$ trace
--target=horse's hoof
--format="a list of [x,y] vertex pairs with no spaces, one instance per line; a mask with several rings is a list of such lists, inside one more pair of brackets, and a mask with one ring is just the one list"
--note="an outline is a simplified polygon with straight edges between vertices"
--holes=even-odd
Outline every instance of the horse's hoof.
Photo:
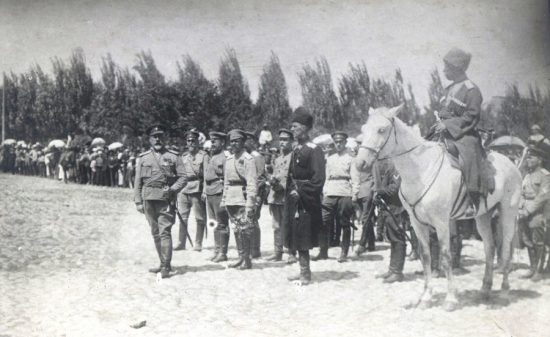
[[448,312],[450,312],[454,311],[459,308],[459,303],[455,301],[445,301],[444,306],[444,310]]

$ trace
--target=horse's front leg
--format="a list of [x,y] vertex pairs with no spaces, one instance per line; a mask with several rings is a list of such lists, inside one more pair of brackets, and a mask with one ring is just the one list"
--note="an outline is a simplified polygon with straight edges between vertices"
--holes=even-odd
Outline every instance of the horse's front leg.
[[456,290],[452,268],[450,248],[450,226],[456,226],[456,221],[449,221],[449,226],[440,226],[437,233],[441,250],[440,254],[441,258],[441,266],[445,273],[447,278],[447,282],[448,288],[444,304],[444,309],[447,311],[452,311],[458,308],[459,303],[458,302],[456,294]]
[[412,224],[418,239],[419,245],[419,254],[423,266],[424,278],[425,282],[423,291],[416,305],[418,307],[423,309],[431,307],[432,297],[432,290],[431,281],[432,277],[431,266],[431,258],[429,246],[429,227],[418,223],[411,219]]

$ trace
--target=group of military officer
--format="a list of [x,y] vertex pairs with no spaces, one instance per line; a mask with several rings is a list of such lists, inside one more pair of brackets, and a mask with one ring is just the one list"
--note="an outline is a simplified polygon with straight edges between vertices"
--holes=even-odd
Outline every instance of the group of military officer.
[[[208,153],[200,148],[198,131],[186,132],[187,152],[181,155],[165,146],[163,128],[157,125],[149,130],[151,149],[139,155],[136,171],[134,199],[138,210],[144,213],[150,225],[160,265],[149,270],[166,278],[170,275],[172,250],[186,250],[186,242],[190,240],[187,225],[190,212],[194,211],[197,226],[193,249],[200,252],[207,225],[213,227],[215,247],[211,262],[226,262],[231,229],[234,234],[239,258],[236,262],[229,264],[229,268],[248,269],[252,267],[252,259],[261,257],[259,218],[263,203],[267,202],[272,219],[274,251],[267,261],[282,261],[284,250],[287,246],[289,264],[299,262],[301,272],[290,280],[306,285],[311,279],[309,250],[318,245],[321,251],[312,260],[327,259],[332,235],[336,232],[338,241],[342,231],[341,252],[337,262],[346,262],[351,242],[352,219],[360,202],[358,217],[364,225],[364,242],[358,246],[357,256],[367,250],[374,250],[374,233],[371,218],[361,213],[373,213],[373,188],[379,193],[376,200],[398,205],[397,191],[399,187],[398,175],[391,164],[386,164],[373,170],[374,174],[361,173],[355,168],[353,156],[345,146],[348,136],[345,132],[333,132],[334,153],[324,153],[322,148],[310,141],[309,132],[313,125],[313,118],[303,107],[296,109],[290,129],[280,129],[278,133],[279,148],[273,159],[266,163],[264,156],[257,151],[256,134],[235,129],[226,133],[215,131],[209,133],[211,144]],[[398,255],[392,252],[390,271],[383,275],[388,282],[401,281],[405,253],[405,242],[399,223],[389,226],[388,235],[393,247],[399,243]],[[171,228],[178,216],[180,226],[177,246],[172,247]]]
[[[406,247],[408,217],[398,197],[400,177],[390,160],[378,161],[370,171],[357,171],[352,153],[346,148],[347,134],[341,131],[333,133],[334,152],[326,153],[310,140],[309,133],[313,126],[313,117],[301,106],[294,111],[290,129],[279,129],[279,148],[273,160],[267,163],[263,155],[257,151],[258,140],[255,134],[237,129],[225,133],[214,131],[209,133],[212,145],[208,153],[200,148],[198,131],[187,131],[187,152],[181,156],[165,147],[162,127],[154,125],[149,132],[151,149],[141,154],[136,165],[135,200],[138,210],[144,213],[150,225],[161,266],[149,270],[166,278],[170,275],[172,247],[171,228],[177,215],[180,221],[179,240],[175,250],[184,250],[189,239],[187,228],[189,213],[194,209],[197,226],[194,250],[201,251],[208,219],[214,228],[215,253],[211,260],[215,262],[226,261],[231,228],[234,233],[239,259],[228,267],[250,270],[253,259],[261,256],[259,218],[263,203],[268,202],[274,235],[274,254],[267,260],[282,261],[283,247],[288,248],[288,263],[299,262],[300,274],[288,279],[307,285],[311,279],[309,250],[319,245],[319,254],[310,260],[326,260],[331,242],[340,241],[339,262],[347,262],[354,214],[364,228],[355,255],[374,250],[373,212],[375,208],[380,211],[378,222],[386,223],[386,236],[390,242],[390,263],[388,272],[377,275],[389,283],[402,281]],[[453,49],[445,57],[445,76],[453,82],[447,89],[439,121],[433,129],[447,146],[448,151],[460,159],[470,202],[469,212],[476,212],[480,202],[491,191],[490,180],[483,176],[485,155],[476,126],[480,119],[482,97],[478,88],[465,75],[471,56],[459,49]],[[550,242],[546,228],[550,211],[549,198],[550,174],[540,166],[547,153],[539,144],[532,144],[527,157],[528,172],[523,183],[523,200],[519,215],[523,242],[528,249],[532,267],[526,276],[536,280],[540,279],[545,258],[545,248]],[[451,247],[453,255],[453,268],[460,265],[461,236],[457,228],[452,228]],[[432,257],[439,252],[434,236]],[[437,271],[438,258],[431,257]]]

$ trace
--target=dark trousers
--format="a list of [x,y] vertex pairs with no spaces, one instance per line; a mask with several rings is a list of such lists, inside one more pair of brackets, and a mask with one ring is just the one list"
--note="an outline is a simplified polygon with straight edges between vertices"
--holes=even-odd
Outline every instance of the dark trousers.
[[403,222],[405,219],[402,212],[396,212],[397,208],[390,206],[389,210],[395,216],[393,217],[387,212],[383,212],[380,220],[385,223],[387,237],[390,243],[391,250],[390,253],[390,263],[389,270],[393,273],[400,274],[403,272],[406,250],[406,238],[404,230]]
[[222,193],[214,195],[208,195],[206,205],[208,212],[209,218],[208,220],[209,224],[207,225],[214,227],[215,249],[216,253],[220,252],[225,255],[227,252],[230,233],[227,210],[219,205],[222,199]]
[[172,253],[172,246],[171,227],[174,223],[175,219],[175,211],[166,200],[146,200],[143,202],[145,215],[149,224],[157,252],[161,263],[161,267],[170,268]]
[[322,204],[322,211],[323,225],[320,229],[319,238],[319,245],[321,249],[328,249],[330,241],[330,228],[335,224],[338,233],[343,228],[349,230],[351,227],[351,218],[354,212],[351,197],[337,196],[324,196]]
[[372,206],[372,199],[367,197],[359,199],[359,205],[361,212],[360,222],[362,226],[362,232],[360,240],[359,245],[363,247],[367,247],[374,249],[375,245],[375,239],[374,226],[375,222],[374,209],[370,213]]

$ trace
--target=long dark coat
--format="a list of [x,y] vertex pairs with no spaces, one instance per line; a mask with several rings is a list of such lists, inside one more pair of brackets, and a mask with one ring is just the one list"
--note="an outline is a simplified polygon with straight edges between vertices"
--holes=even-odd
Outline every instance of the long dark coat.
[[[319,229],[322,225],[321,204],[321,196],[322,190],[325,180],[325,162],[323,153],[321,148],[312,143],[306,143],[305,145],[297,146],[293,152],[289,172],[289,176],[283,218],[283,225],[284,245],[291,250],[308,250],[318,245],[318,237]],[[289,194],[292,190],[296,190],[299,195],[298,200],[291,198]]]
[[456,81],[447,88],[445,97],[443,103],[443,108],[439,115],[446,128],[443,137],[452,145],[456,146],[462,163],[462,169],[468,192],[476,192],[485,194],[487,187],[482,185],[481,176],[482,163],[485,155],[481,143],[481,139],[476,129],[476,127],[480,120],[482,97],[479,88],[464,76]]

